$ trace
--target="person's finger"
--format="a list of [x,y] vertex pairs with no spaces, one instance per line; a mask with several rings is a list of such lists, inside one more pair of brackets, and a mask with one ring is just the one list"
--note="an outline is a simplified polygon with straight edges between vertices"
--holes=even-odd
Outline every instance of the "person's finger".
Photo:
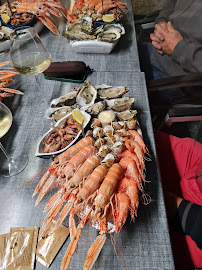
[[154,34],[150,34],[150,38],[151,40],[156,42],[160,42],[160,41]]
[[161,46],[158,42],[152,41],[152,44],[156,49],[161,50]]
[[162,55],[163,53],[163,51],[161,50],[156,49],[157,52]]
[[166,39],[164,37],[159,31],[155,30],[154,33],[155,37],[161,41],[164,41]]
[[172,25],[171,21],[170,20],[167,24],[168,31],[170,32],[175,31],[175,30]]
[[155,26],[155,30],[161,34],[163,36],[165,36],[166,35],[168,31],[166,30],[161,26],[157,24]]

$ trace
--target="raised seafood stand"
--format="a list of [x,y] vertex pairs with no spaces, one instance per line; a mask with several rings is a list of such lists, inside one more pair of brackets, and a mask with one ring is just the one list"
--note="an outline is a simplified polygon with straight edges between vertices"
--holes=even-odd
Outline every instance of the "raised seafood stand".
[[[125,33],[110,54],[76,53],[71,45],[63,35],[56,36],[44,27],[40,33],[40,37],[51,54],[52,62],[69,61],[82,61],[94,71],[86,78],[93,86],[98,85],[125,86],[127,90],[123,97],[135,98],[132,109],[137,111],[135,118],[139,124],[138,129],[149,152],[148,159],[145,163],[146,167],[146,182],[144,186],[144,192],[140,192],[140,202],[137,212],[137,216],[132,221],[129,213],[125,224],[118,233],[114,232],[108,233],[106,241],[92,269],[126,269],[130,270],[139,269],[174,269],[174,265],[163,196],[157,162],[153,131],[146,87],[144,74],[140,70],[131,2],[127,0],[128,13],[127,19],[124,23]],[[10,109],[13,116],[13,122],[11,128],[1,141],[8,151],[12,148],[18,148],[18,153],[22,156],[25,151],[28,156],[28,164],[21,173],[12,177],[0,176],[0,235],[8,233],[12,227],[42,227],[43,221],[47,213],[43,212],[45,206],[53,195],[58,192],[59,185],[52,186],[39,204],[35,207],[36,197],[31,197],[39,181],[43,175],[42,171],[49,167],[52,161],[52,156],[39,156],[39,142],[51,127],[51,120],[46,118],[45,114],[52,101],[66,94],[74,87],[82,87],[83,84],[45,79],[43,74],[39,74],[38,80],[40,87],[36,83],[34,76],[16,75],[15,80],[16,89],[23,91],[24,95],[17,95],[2,100]],[[88,250],[99,232],[96,228],[89,223],[83,228],[77,250],[72,257],[68,269],[82,269]],[[70,241],[70,237],[68,237],[50,265],[48,269],[59,270]],[[33,269],[46,269],[37,259]],[[8,60],[8,55],[4,53],[1,57],[1,62]],[[148,194],[147,199],[152,201],[147,205],[142,195]],[[66,217],[62,224],[68,227],[68,218]],[[65,25],[59,25],[60,31],[64,30]],[[85,133],[89,128],[88,124]]]

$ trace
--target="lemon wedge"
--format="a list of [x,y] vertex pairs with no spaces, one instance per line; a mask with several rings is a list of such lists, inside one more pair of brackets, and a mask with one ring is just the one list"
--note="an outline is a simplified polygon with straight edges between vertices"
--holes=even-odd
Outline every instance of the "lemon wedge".
[[76,122],[79,122],[77,123],[82,124],[82,122],[85,124],[87,120],[86,119],[79,109],[74,109],[72,112],[72,116]]
[[114,14],[106,14],[102,16],[102,20],[105,22],[113,22],[114,20]]
[[9,16],[6,14],[1,14],[2,21],[7,24],[10,20],[10,16]]

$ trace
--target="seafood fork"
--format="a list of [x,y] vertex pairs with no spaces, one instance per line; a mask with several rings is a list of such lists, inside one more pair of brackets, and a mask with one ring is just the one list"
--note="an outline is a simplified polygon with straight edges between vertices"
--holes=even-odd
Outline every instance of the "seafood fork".
[[82,129],[82,133],[83,139],[85,137],[84,128],[84,120],[82,120],[81,129]]

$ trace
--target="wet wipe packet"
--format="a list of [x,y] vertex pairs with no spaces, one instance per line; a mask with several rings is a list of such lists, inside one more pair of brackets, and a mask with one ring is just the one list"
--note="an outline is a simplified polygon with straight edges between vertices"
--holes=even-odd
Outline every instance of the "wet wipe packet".
[[34,267],[36,249],[38,234],[39,227],[19,227],[15,228],[11,228],[7,243],[4,260],[3,265],[3,270],[24,270],[33,269]]
[[58,80],[62,81],[71,82],[83,82],[86,78],[88,74],[92,72],[92,71],[84,62],[80,61],[67,61],[63,62],[52,62],[48,69],[47,69],[43,72],[46,79]]
[[6,251],[6,249],[9,237],[9,233],[1,235],[0,236],[0,270],[3,270],[4,268],[4,262]]
[[49,267],[55,257],[64,243],[69,234],[69,228],[66,227],[62,225],[55,231],[52,234],[51,230],[53,229],[55,221],[53,220],[46,232],[42,231],[42,229],[39,233],[39,236],[37,248],[36,253],[36,259],[42,264],[46,267]]

